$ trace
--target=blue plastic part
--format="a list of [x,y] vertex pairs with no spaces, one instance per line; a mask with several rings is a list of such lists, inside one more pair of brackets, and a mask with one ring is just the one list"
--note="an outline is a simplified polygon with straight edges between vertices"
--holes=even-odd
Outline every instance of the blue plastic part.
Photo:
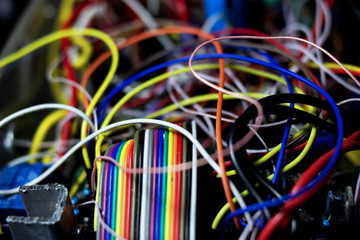
[[326,227],[330,225],[330,224],[329,220],[325,219],[324,221],[323,219],[323,226],[325,226]]
[[91,192],[90,193],[90,189],[87,188],[83,190],[83,194],[86,196],[89,196]]
[[[0,189],[8,189],[20,186],[26,184],[40,175],[44,168],[43,164],[39,163],[31,164],[23,163],[12,167],[4,166],[0,171]],[[21,199],[20,194],[14,194],[16,195],[4,196],[0,196],[0,209],[12,209],[25,210],[23,203]]]
[[71,200],[72,205],[73,205],[77,204],[78,200],[76,197],[73,197]]
[[227,12],[227,1],[223,0],[204,0],[204,5],[205,15],[207,19],[213,16],[218,15],[222,15],[224,18],[219,19],[213,26],[210,31],[216,31],[221,30],[225,28],[227,24],[226,23],[225,17],[228,15]]
[[79,213],[79,209],[75,208],[74,210],[74,214],[76,217]]

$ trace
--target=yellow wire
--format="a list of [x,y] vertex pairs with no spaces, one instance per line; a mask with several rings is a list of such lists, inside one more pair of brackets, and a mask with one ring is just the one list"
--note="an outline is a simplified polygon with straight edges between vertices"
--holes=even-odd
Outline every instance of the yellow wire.
[[[283,168],[281,174],[288,171],[299,163],[303,159],[310,148],[315,138],[316,134],[316,129],[314,126],[311,130],[308,142],[298,157],[288,164]],[[179,105],[184,106],[190,105],[195,103],[213,100],[217,100],[218,94],[215,93],[211,94],[200,95],[183,100],[178,103]],[[145,118],[155,118],[163,115],[174,110],[179,109],[177,104],[172,104],[146,116]],[[274,149],[258,160],[254,162],[254,165],[257,166],[269,160],[273,156],[278,153],[281,147],[281,143],[274,148]],[[245,95],[255,98],[261,98],[267,96],[266,94],[258,93],[252,93],[250,92]],[[305,132],[306,127],[305,128],[295,134],[291,139],[295,139]],[[236,99],[234,97],[226,94],[224,94],[224,100]],[[234,175],[234,171],[232,170],[227,172],[227,175]],[[304,108],[297,106],[298,109],[304,110]],[[310,107],[313,109],[315,108]],[[272,175],[271,176],[272,179]]]
[[[291,162],[284,167],[281,171],[281,175],[282,174],[288,171],[297,165],[300,161],[304,159],[311,147],[315,139],[316,133],[316,128],[312,127],[308,141],[301,153]],[[212,229],[216,229],[219,223],[225,214],[230,208],[228,203],[226,203],[221,209],[216,216],[212,224]],[[248,191],[246,190],[241,193],[243,197],[248,195]],[[274,175],[272,174],[267,177],[270,181]],[[236,200],[234,197],[234,198],[236,203]]]
[[[184,107],[190,105],[200,102],[210,101],[217,100],[218,98],[218,93],[214,93],[210,94],[207,94],[195,96],[181,101],[178,104]],[[160,116],[164,115],[169,112],[177,110],[179,107],[178,105],[174,103],[163,108],[146,116],[145,118],[156,118]],[[250,93],[245,93],[243,94],[254,98],[260,98],[268,95],[266,95],[261,93],[254,93],[248,92]],[[224,95],[224,100],[229,100],[236,99],[235,97],[225,94]]]
[[[173,175],[172,172],[168,172],[167,175],[167,190],[166,194],[167,194],[166,198],[165,213],[165,228],[164,239],[167,240],[171,239],[170,232],[170,224],[172,224],[170,221],[171,217],[171,213],[172,193],[172,179]],[[168,130],[169,132],[168,155],[168,159],[167,157],[168,162],[167,166],[172,166],[173,164],[173,145],[174,143],[173,138],[174,138],[173,134],[173,130],[169,128]]]
[[74,62],[72,66],[76,69],[79,69],[85,65],[89,60],[92,54],[92,46],[89,41],[82,37],[80,37],[72,40],[72,43],[80,48],[80,53],[77,57],[76,61]]
[[54,146],[52,148],[51,146],[48,150],[49,154],[45,155],[42,159],[41,161],[46,165],[51,164],[55,153],[56,151],[54,150],[56,150]]
[[[121,218],[125,209],[122,209],[122,204],[124,200],[123,191],[124,187],[124,181],[125,173],[119,169],[119,173],[118,177],[119,181],[119,188],[117,205],[117,209],[121,209],[119,210],[121,211],[117,212],[117,226],[120,228],[116,230],[119,235],[122,236],[124,235],[121,227],[123,223],[121,223]],[[125,158],[126,152],[127,152],[130,145],[131,141],[127,141],[126,144],[125,144],[121,154],[120,165],[124,167],[125,167]]]
[[[102,128],[108,125],[114,116],[121,107],[129,100],[138,93],[146,88],[151,86],[172,76],[187,72],[189,72],[189,67],[184,68],[175,70],[171,72],[164,73],[158,76],[152,78],[136,87],[129,92],[122,98],[118,101],[104,120],[100,128]],[[285,80],[281,77],[274,74],[267,73],[257,70],[245,67],[231,64],[229,67],[243,71],[247,71],[248,72],[259,76],[263,76],[272,80],[280,82],[286,84]],[[107,134],[103,134],[98,137],[98,141],[96,142],[96,146],[95,150],[96,156],[101,156],[101,145],[106,135]],[[195,65],[193,68],[196,70],[203,70],[215,68],[218,68],[219,64],[203,64],[199,65]],[[296,92],[303,93],[301,90],[295,87]]]
[[86,172],[87,171],[83,170],[82,171],[78,178],[74,184],[71,188],[69,192],[69,194],[70,198],[74,198],[73,197],[78,190],[79,188],[86,179]]
[[355,166],[360,166],[360,151],[358,150],[356,151],[352,151],[345,154],[345,157],[347,157],[351,163]]
[[[299,156],[288,164],[282,169],[281,173],[284,173],[288,171],[297,165],[305,156],[302,156],[305,150],[309,151],[308,150],[310,149],[304,149],[309,145],[307,144],[302,151]],[[279,145],[271,151],[271,155],[272,156],[278,153],[278,152],[281,147],[281,143],[279,148],[277,148]],[[236,171],[235,170],[231,170],[226,172],[227,176],[231,176],[236,175]],[[309,139],[310,142],[311,136],[312,134],[316,134],[316,132],[315,127],[312,127]],[[267,177],[271,179],[272,179],[272,174]],[[270,159],[272,157],[267,157],[269,158],[266,158],[266,161]],[[220,178],[219,174],[215,177]],[[310,144],[309,148],[312,146]],[[270,154],[270,151],[268,154],[265,155],[267,155]],[[272,152],[273,150],[275,152]],[[299,157],[300,159],[300,160],[298,159]],[[255,161],[254,164],[255,166]]]
[[[316,128],[312,127],[310,135],[308,142],[298,157],[288,164],[282,169],[281,173],[285,173],[295,166],[305,157],[309,150],[315,138],[316,134]],[[216,100],[218,95],[218,94],[215,93],[211,94],[207,94],[193,97],[179,102],[180,106],[185,106],[204,101]],[[179,105],[175,104],[172,104],[158,111],[153,113],[146,116],[146,118],[155,118],[177,109]],[[221,209],[214,220],[211,228],[216,229],[223,216],[229,209],[229,204],[225,204]],[[261,98],[267,95],[260,93],[247,93],[247,95],[256,98]],[[280,150],[281,144],[280,144],[270,152],[274,151],[273,156]],[[235,99],[232,96],[224,94],[224,100]],[[300,131],[293,136],[293,138],[296,138],[304,132]],[[248,195],[248,191],[246,190],[241,193],[243,197]],[[273,173],[267,177],[270,181],[272,179]],[[267,158],[263,157],[263,162],[271,158],[272,157]],[[262,162],[258,163],[255,162],[255,166],[261,164]],[[233,201],[236,202],[236,200],[234,197]]]
[[[89,116],[102,95],[106,89],[115,73],[117,66],[118,66],[119,56],[116,45],[112,39],[106,34],[96,29],[65,29],[67,30],[62,30],[52,33],[41,38],[24,47],[19,50],[0,60],[0,68],[5,66],[44,46],[48,44],[63,38],[69,37],[84,36],[89,36],[98,38],[102,40],[109,48],[112,54],[112,61],[110,69],[103,82],[95,94],[86,111],[86,115]],[[86,168],[91,168],[91,165],[85,145],[82,149],[85,164]],[[84,139],[86,136],[86,131],[88,125],[86,121],[83,121],[81,128],[81,139]]]
[[[54,111],[44,118],[37,128],[32,140],[32,144],[29,151],[29,154],[34,154],[38,153],[40,148],[40,144],[42,143],[50,129],[66,115],[67,111],[63,110],[57,110],[55,111]],[[33,163],[37,160],[33,159],[28,162]]]
[[[112,60],[111,65],[109,71],[100,87],[98,89],[88,107],[86,111],[86,115],[89,116],[93,110],[100,98],[103,94],[110,83],[115,73],[118,66],[119,58],[119,54],[116,45],[112,39],[107,35],[106,34],[101,32],[101,40],[103,40],[108,46],[110,50],[112,56]],[[82,149],[83,156],[85,164],[87,168],[91,168],[91,165],[86,146],[85,144]],[[82,121],[81,132],[81,139],[84,139],[86,137],[87,127],[88,125],[86,121]]]
[[[332,69],[343,70],[340,66],[335,63],[330,62],[326,62],[325,64],[324,62],[325,67]],[[354,65],[348,64],[343,64],[348,70],[360,73],[360,67]],[[316,63],[312,62],[307,62],[306,65],[312,68],[317,68],[318,70],[319,66]]]
[[[54,31],[58,31],[61,27],[65,22],[71,15],[73,7],[75,3],[75,0],[65,0],[60,2],[59,11],[59,12],[55,21],[54,27]],[[69,100],[66,96],[62,90],[61,83],[57,82],[50,82],[49,86],[52,93],[55,99],[60,103],[65,104],[69,104]],[[48,49],[49,49],[47,57],[49,62],[51,62],[58,54],[60,48],[60,44],[57,42],[55,42],[50,45]]]
[[[178,104],[184,107],[190,105],[200,102],[210,101],[219,99],[218,98],[218,93],[214,93],[210,94],[206,94],[188,98],[177,103],[174,103],[163,108],[157,111],[146,116],[145,118],[155,118],[164,115],[169,112],[177,110],[179,108],[177,104]],[[244,95],[249,96],[253,98],[258,99],[268,96],[267,94],[251,92],[247,92],[249,93],[243,93]],[[238,98],[225,94],[224,95],[224,100],[229,100],[236,99]],[[298,105],[295,105],[295,108],[302,110],[304,110],[305,109]]]

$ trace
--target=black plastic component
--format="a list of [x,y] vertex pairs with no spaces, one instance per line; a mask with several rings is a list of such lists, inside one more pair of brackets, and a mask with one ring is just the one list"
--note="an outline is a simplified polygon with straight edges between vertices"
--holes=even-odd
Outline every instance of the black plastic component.
[[28,217],[18,216],[8,216],[6,220],[8,223],[14,240],[23,239],[29,240],[33,239],[42,240],[69,239],[75,222],[75,217],[72,205],[69,197],[67,188],[61,184],[51,183],[51,184],[27,186],[21,186],[19,190],[20,194],[28,215]]

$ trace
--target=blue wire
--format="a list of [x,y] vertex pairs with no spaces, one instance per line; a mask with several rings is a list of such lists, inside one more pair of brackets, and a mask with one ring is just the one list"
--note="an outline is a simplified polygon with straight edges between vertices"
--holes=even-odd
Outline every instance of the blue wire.
[[[124,80],[121,84],[115,87],[106,97],[101,103],[97,109],[98,119],[99,123],[101,123],[104,115],[106,112],[107,107],[110,105],[112,98],[127,86],[132,83],[139,79],[148,75],[154,72],[175,64],[187,62],[189,61],[189,57],[184,57],[168,61],[144,70],[134,75],[129,78]],[[204,59],[211,58],[211,56],[221,56],[217,54],[206,54],[204,55],[196,55],[193,60],[200,60]],[[251,58],[247,58],[247,59],[251,59],[255,61],[254,63],[261,65],[262,65],[263,61]],[[244,56],[237,56],[241,58]],[[245,59],[244,59],[243,61],[249,61]],[[236,56],[238,55],[234,55],[232,56]]]
[[[288,116],[283,136],[281,146],[276,164],[272,181],[273,184],[276,184],[279,175],[281,171],[283,161],[285,154],[286,146],[290,131],[291,127],[292,118]],[[273,58],[267,52],[252,48],[248,47],[235,47],[229,46],[232,48],[245,50],[250,51],[254,51],[262,55],[270,61],[270,63],[278,67],[280,67],[279,63]],[[294,89],[292,83],[286,74],[282,73],[281,73],[287,83],[288,89],[289,89],[289,93],[294,93]],[[294,103],[290,103],[290,107],[294,107]]]
[[[286,146],[290,131],[292,123],[292,118],[288,117],[282,140],[281,146],[278,157],[272,180],[272,184],[276,184],[279,175],[281,171],[283,159],[284,159]],[[282,73],[282,75],[286,81],[288,86],[289,92],[290,93],[294,93],[294,89],[292,84],[291,81],[286,74]],[[268,54],[262,51],[263,52],[262,54],[266,56],[270,61],[273,64],[278,67],[280,67],[279,63]],[[294,108],[294,103],[290,103],[290,107]]]
[[[162,175],[164,174],[158,173],[157,179],[156,200],[156,204],[155,223],[155,235],[154,239],[156,240],[160,239],[160,234],[161,214],[161,204],[162,184]],[[158,149],[158,166],[159,168],[163,166],[163,143],[164,139],[163,132],[163,128],[160,128],[159,133],[159,137],[158,142],[159,140]]]
[[262,65],[273,69],[288,75],[297,79],[303,82],[316,90],[326,98],[334,111],[338,127],[338,133],[335,147],[334,152],[328,163],[320,173],[317,177],[316,177],[307,185],[301,189],[295,194],[288,194],[284,195],[282,199],[273,199],[260,203],[251,205],[246,208],[242,209],[238,209],[227,216],[225,220],[225,227],[230,222],[232,218],[243,214],[246,212],[251,212],[259,210],[265,208],[269,208],[278,206],[283,204],[287,200],[297,197],[302,194],[309,190],[318,184],[324,177],[328,175],[335,165],[340,152],[341,145],[343,136],[343,127],[342,118],[339,110],[335,102],[327,92],[320,87],[305,78],[290,71],[274,65],[259,60],[255,61],[253,59],[246,57],[242,57],[231,54],[225,54],[208,54],[206,58],[217,58],[221,57],[234,59],[242,61],[248,61],[253,63],[262,62]]
[[[240,56],[227,53],[221,54],[214,54],[196,55],[192,60],[227,58],[254,63],[273,69],[302,81],[322,94],[328,101],[334,110],[334,111],[338,125],[338,134],[334,153],[322,172],[307,185],[294,195],[287,194],[281,199],[274,199],[261,203],[252,205],[244,209],[239,209],[228,215],[226,219],[226,223],[234,217],[242,214],[247,211],[255,211],[260,209],[278,206],[284,203],[284,201],[300,195],[312,188],[317,184],[331,171],[335,164],[339,155],[343,136],[343,125],[341,115],[335,102],[327,92],[312,82],[301,76],[293,72],[270,63],[244,56]],[[109,94],[101,104],[102,107],[108,106],[113,96],[127,85],[148,74],[170,65],[188,61],[190,57],[184,57],[178,59],[169,61],[147,69],[137,74],[126,80]]]
[[[112,226],[111,220],[112,216],[112,205],[113,191],[114,169],[114,164],[112,163],[110,163],[109,170],[109,177],[108,182],[109,182],[108,186],[109,190],[108,191],[107,206],[106,213],[107,211],[106,219],[106,223],[108,226]],[[118,144],[114,147],[111,158],[112,156],[115,160],[117,151],[120,145],[121,144]],[[110,240],[112,236],[110,233],[111,232],[106,231],[106,240]]]
[[[281,147],[279,153],[277,162],[272,180],[272,184],[276,184],[279,175],[281,170],[282,164],[285,154],[286,145],[289,134],[291,127],[292,123],[291,125],[292,118],[288,117],[283,136],[282,141]],[[243,50],[248,51],[252,51],[256,52],[260,54],[269,60],[271,64],[280,67],[279,63],[269,54],[267,52],[256,49],[254,48],[248,47],[228,46],[231,48]],[[282,73],[281,74],[287,83],[288,89],[289,89],[289,93],[294,93],[294,89],[291,81],[286,74]],[[263,218],[264,220],[261,221],[261,230],[265,223],[265,219],[265,218]],[[294,107],[294,103],[290,103],[290,107]],[[269,194],[268,199],[272,198]],[[242,218],[239,219],[242,220]]]
[[217,31],[226,28],[227,22],[226,24],[227,8],[227,1],[225,0],[203,0],[203,5],[205,12],[206,17],[207,19],[215,15],[221,14],[223,17],[224,18],[219,19],[216,23],[214,23],[210,31]]

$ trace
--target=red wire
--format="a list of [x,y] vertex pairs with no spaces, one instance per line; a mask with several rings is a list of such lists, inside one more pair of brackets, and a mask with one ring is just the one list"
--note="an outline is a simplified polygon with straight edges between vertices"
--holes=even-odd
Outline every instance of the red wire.
[[[228,28],[230,29],[221,30],[214,33],[215,35],[226,34],[224,35],[235,34],[245,35],[264,36],[268,36],[268,35],[264,33],[254,29],[244,28]],[[271,39],[268,39],[264,41],[266,41],[271,44],[277,47],[284,52],[293,57],[297,59],[300,59],[298,58],[300,57],[296,56],[283,45],[279,42],[275,40]],[[304,67],[311,77],[313,82],[319,86],[321,86],[318,80],[310,70],[304,65]],[[295,81],[295,85],[297,86],[304,91],[305,91],[305,84],[300,81]]]
[[[68,138],[69,140],[71,129],[72,121],[67,121],[64,125],[64,126],[61,133],[61,147],[59,153],[59,157],[63,156],[65,152],[65,143]],[[69,61],[68,57],[65,57],[64,62],[64,67],[67,71],[67,78],[71,80],[72,81],[76,81],[75,74],[73,70]],[[72,93],[71,91],[71,95],[70,106],[76,107],[76,89],[75,87],[71,87]],[[67,48],[68,44],[63,41],[63,47]]]
[[188,22],[189,22],[189,18],[186,4],[186,0],[176,0],[175,3],[177,12],[181,21]]
[[[174,239],[177,240],[179,239],[180,235],[181,212],[182,190],[182,172],[180,171],[176,171],[176,180],[177,178],[176,187],[176,193],[175,212],[175,224]],[[178,133],[178,141],[177,160],[177,164],[181,164],[182,163],[183,143],[182,135]]]
[[[125,228],[124,237],[125,239],[129,239],[130,237],[131,229],[131,212],[132,204],[131,206],[132,200],[132,174],[130,173],[123,173],[126,174],[128,176],[126,196],[125,215]],[[133,168],[133,160],[134,146],[134,142],[133,140],[130,144],[130,149],[128,162],[128,166],[129,168]]]
[[[71,65],[69,58],[67,54],[67,51],[69,47],[70,43],[68,38],[63,38],[61,41],[61,50],[64,55],[64,60],[63,64],[66,76],[70,81],[75,82],[77,81],[76,78],[74,70]],[[71,129],[72,121],[67,121],[64,125],[64,126],[61,133],[61,145],[59,153],[58,152],[59,157],[63,156],[65,152],[65,143],[68,138],[69,140]],[[62,29],[66,29],[70,27],[71,25],[82,11],[83,11],[85,7],[90,5],[91,3],[86,2],[76,6],[71,15],[61,28]],[[76,89],[74,86],[70,86],[71,90],[70,106],[75,107],[76,107],[77,103],[76,93]]]
[[[343,74],[347,75],[347,74],[342,68],[340,69],[332,68],[328,68],[333,72],[339,74]],[[360,77],[360,72],[353,70],[347,69],[354,75]]]
[[[309,199],[314,194],[324,185],[331,176],[331,173],[320,182],[316,186],[305,193],[296,198],[290,200],[285,203],[283,207],[266,225],[260,234],[258,239],[263,240],[267,239],[280,227],[284,230],[288,225],[292,211]],[[322,156],[304,172],[301,176],[296,182],[292,189],[291,188],[291,193],[296,193],[300,189],[310,182],[318,173],[328,162],[334,152],[334,148]],[[354,140],[358,139],[360,135],[360,131],[353,134],[347,139],[343,142],[340,154],[343,154],[351,150],[360,149],[360,142],[354,142]]]
[[[172,198],[171,207],[171,211],[170,215],[171,220],[170,229],[170,239],[174,239],[175,237],[175,226],[177,222],[176,221],[176,213],[175,208],[176,210],[175,204],[176,206],[176,200],[177,196],[176,196],[177,176],[177,171],[176,171],[172,173],[171,186],[172,184],[172,190],[171,195],[172,193],[171,200]],[[173,130],[173,157],[172,155],[173,161],[173,165],[176,165],[177,163],[177,157],[178,153],[177,153],[179,145],[178,144],[178,135],[179,135],[177,131]]]
[[146,96],[142,98],[137,98],[130,101],[124,104],[123,108],[131,108],[136,107],[142,105],[146,103],[153,98],[154,98],[157,93],[164,87],[165,81],[163,81],[157,84],[152,88],[150,93]]
[[[209,177],[210,178],[215,177],[219,174],[214,170],[213,170]],[[228,161],[224,162],[225,169],[226,168],[232,165],[231,161]]]

